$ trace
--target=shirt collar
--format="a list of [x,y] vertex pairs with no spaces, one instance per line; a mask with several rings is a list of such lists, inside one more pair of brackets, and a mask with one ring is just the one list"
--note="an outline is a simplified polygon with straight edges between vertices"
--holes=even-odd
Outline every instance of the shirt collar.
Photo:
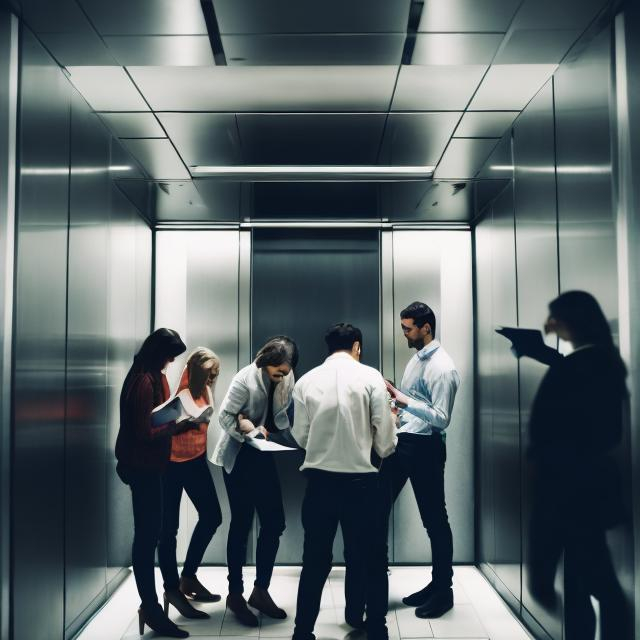
[[417,352],[417,355],[420,360],[425,360],[429,358],[440,346],[439,340],[434,339],[427,345]]
[[326,362],[327,361],[335,359],[350,359],[355,361],[349,353],[343,351],[339,351],[332,354],[326,358]]

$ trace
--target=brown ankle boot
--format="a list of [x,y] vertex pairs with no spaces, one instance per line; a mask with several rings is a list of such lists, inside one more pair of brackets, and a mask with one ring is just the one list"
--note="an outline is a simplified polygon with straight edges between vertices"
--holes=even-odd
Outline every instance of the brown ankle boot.
[[255,586],[248,601],[249,605],[257,609],[269,617],[277,619],[283,619],[287,617],[286,612],[275,604],[267,590],[257,586]]
[[227,608],[233,612],[240,623],[250,627],[256,627],[260,625],[258,619],[255,615],[248,607],[243,595],[238,593],[229,593],[226,600]]

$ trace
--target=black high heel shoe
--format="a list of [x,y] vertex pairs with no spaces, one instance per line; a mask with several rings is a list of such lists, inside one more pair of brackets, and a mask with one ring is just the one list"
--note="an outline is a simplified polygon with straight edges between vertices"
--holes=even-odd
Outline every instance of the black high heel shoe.
[[176,589],[171,589],[164,592],[164,611],[165,615],[168,615],[169,604],[174,606],[182,616],[192,619],[206,619],[211,617],[206,612],[198,610],[191,605],[183,593]]
[[185,638],[189,637],[189,633],[175,625],[164,613],[159,605],[155,605],[145,610],[141,606],[138,610],[139,633],[141,637],[144,633],[145,624],[155,632],[163,636],[177,638]]

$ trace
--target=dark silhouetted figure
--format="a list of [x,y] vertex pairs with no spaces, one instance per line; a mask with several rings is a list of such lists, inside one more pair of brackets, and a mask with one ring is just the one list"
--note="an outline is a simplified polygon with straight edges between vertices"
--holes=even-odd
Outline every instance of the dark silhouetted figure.
[[614,344],[606,318],[594,297],[583,291],[569,291],[550,302],[545,331],[571,343],[574,349],[570,355],[564,357],[540,341],[514,341],[516,355],[527,355],[550,366],[541,383],[532,408],[530,428],[529,458],[531,467],[532,509],[528,566],[531,593],[540,603],[550,608],[555,606],[554,580],[560,556],[564,552],[564,607],[566,640],[589,640],[595,637],[595,616],[590,597],[594,596],[600,603],[601,640],[624,640],[631,637],[625,598],[614,570],[606,540],[606,530],[622,522],[625,516],[619,472],[611,451],[621,442],[624,407],[627,401],[626,369]]

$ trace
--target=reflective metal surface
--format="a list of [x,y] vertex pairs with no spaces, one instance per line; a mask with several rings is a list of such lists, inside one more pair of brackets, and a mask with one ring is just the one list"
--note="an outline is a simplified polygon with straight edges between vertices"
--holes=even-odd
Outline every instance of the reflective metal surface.
[[[253,231],[251,336],[254,355],[269,337],[280,334],[290,335],[296,342],[300,351],[300,360],[295,372],[297,378],[324,361],[327,355],[324,335],[328,327],[337,322],[349,322],[359,327],[363,332],[362,362],[379,368],[379,243],[377,230],[279,230],[257,229]],[[278,559],[279,564],[301,563],[303,535],[300,513],[305,483],[298,470],[303,460],[303,452],[282,456],[277,461],[280,475],[288,527],[282,536]],[[339,535],[334,544],[334,557],[339,563],[342,559],[342,543]]]
[[[176,389],[182,369],[190,351],[198,346],[205,346],[215,351],[222,363],[215,391],[215,400],[218,407],[236,371],[248,362],[239,362],[238,350],[239,340],[239,277],[240,231],[158,231],[156,236],[155,327],[169,327],[179,332],[187,347],[187,352],[178,358],[170,366],[168,374],[171,390]],[[205,562],[226,564],[226,543],[230,518],[221,468],[210,466],[223,514],[223,521],[205,555]],[[180,562],[184,558],[193,528],[197,521],[197,514],[187,496],[183,494],[178,539],[178,551]],[[212,449],[220,435],[216,412],[212,419],[208,433],[209,445]]]
[[[557,223],[555,172],[543,170],[552,168],[555,162],[553,104],[553,81],[549,81],[517,121],[514,131],[513,157],[515,170],[514,189],[516,220],[517,272],[518,294],[518,324],[526,328],[541,328],[546,318],[547,304],[559,294],[558,281]],[[537,603],[530,594],[527,583],[528,529],[530,510],[531,481],[527,465],[526,446],[529,441],[529,429],[530,409],[539,385],[546,370],[545,366],[529,358],[521,358],[519,372],[520,416],[522,446],[522,545],[523,563],[522,586],[522,604],[553,638],[562,638],[562,621],[560,615],[551,613]],[[550,335],[546,342],[555,348],[558,342]]]
[[474,177],[496,145],[498,140],[489,138],[453,138],[450,142],[442,157],[434,175],[435,179],[466,179]]
[[[400,382],[406,365],[415,352],[408,348],[406,340],[399,328],[399,315],[401,310],[415,300],[424,301],[433,308],[437,320],[437,336],[456,364],[462,380],[447,437],[446,493],[449,517],[453,534],[455,562],[472,562],[474,555],[473,508],[473,354],[472,316],[471,245],[469,233],[461,231],[393,231],[393,300],[382,300],[383,307],[393,306],[394,381]],[[393,519],[393,562],[428,563],[431,556],[426,534],[409,483],[395,503]]]
[[447,32],[505,32],[513,16],[519,7],[521,0],[486,0],[480,3],[475,0],[434,0],[425,3],[418,31]]
[[100,116],[116,137],[123,138],[164,138],[166,135],[153,113],[124,113],[101,113]]
[[[15,246],[16,220],[15,214],[16,192],[16,131],[18,104],[18,21],[6,11],[0,9],[0,250],[0,380],[0,509],[3,514],[10,514],[11,484],[11,404],[13,319]],[[11,558],[10,535],[10,517],[3,517],[0,526],[0,636],[9,637],[10,619],[10,567]]]
[[455,132],[455,137],[501,138],[505,132],[511,125],[519,112],[515,111],[467,111],[464,114]]
[[333,67],[327,66],[229,67],[130,67],[129,72],[154,110],[179,111],[349,111],[385,111],[390,101],[397,71],[395,66],[372,66],[350,66]]
[[[57,67],[29,32],[24,32],[21,50],[22,58],[19,144],[21,157],[17,235],[14,354],[13,496],[12,507],[13,566],[21,568],[12,575],[12,624],[14,638],[49,639],[52,631],[60,638],[64,628],[64,551],[65,545],[64,466],[66,319],[66,280],[68,212],[69,104],[71,88]],[[38,169],[49,170],[44,175],[33,172]],[[34,615],[33,611],[48,612],[44,615]],[[46,529],[46,545],[42,540]]]
[[421,33],[416,36],[415,46],[411,60],[411,65],[467,65],[490,64],[503,38],[502,34],[440,33]]
[[140,164],[151,178],[157,180],[181,180],[188,179],[190,175],[182,160],[171,143],[168,139],[150,138],[152,139],[122,139],[123,145]]

